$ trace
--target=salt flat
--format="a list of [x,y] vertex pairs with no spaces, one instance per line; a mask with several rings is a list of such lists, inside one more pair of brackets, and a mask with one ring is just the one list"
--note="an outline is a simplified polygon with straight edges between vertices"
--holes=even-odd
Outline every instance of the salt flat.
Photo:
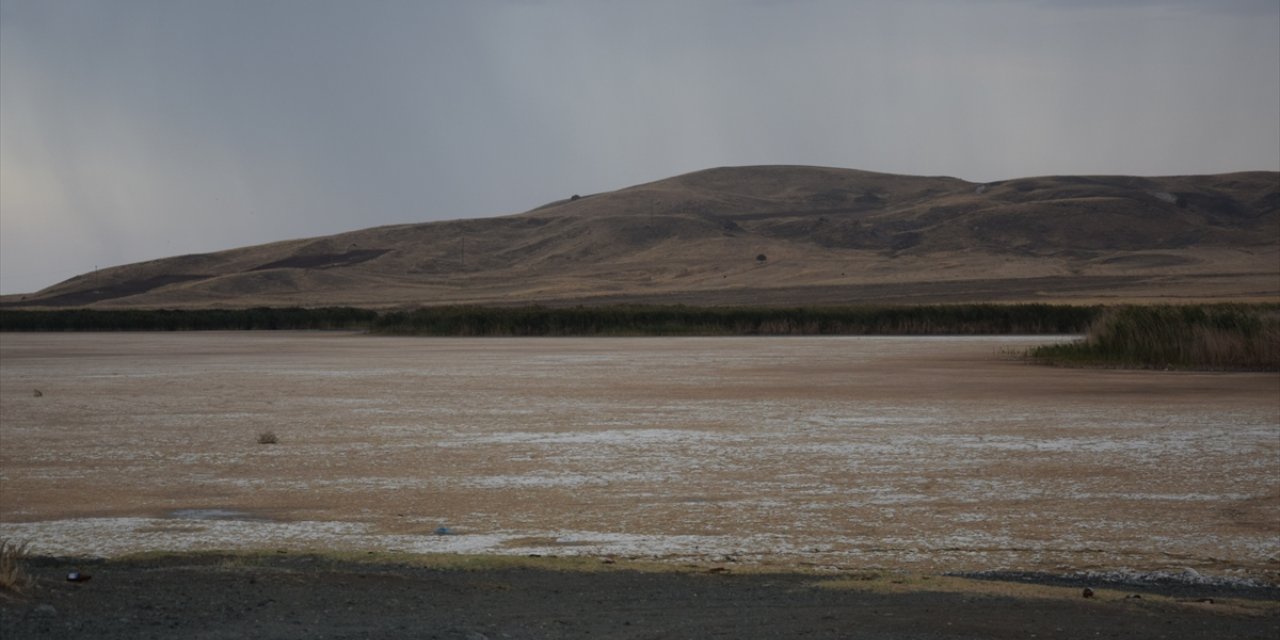
[[[342,333],[257,333],[3,334],[0,343],[0,536],[28,539],[37,553],[110,555],[153,549],[301,548],[612,555],[794,566],[952,571],[985,570],[1196,572],[1202,575],[1273,580],[1280,576],[1280,377],[1275,374],[1073,370],[1023,364],[1008,353],[1060,337],[493,339],[382,338]],[[270,429],[281,442],[260,446],[257,435]]]

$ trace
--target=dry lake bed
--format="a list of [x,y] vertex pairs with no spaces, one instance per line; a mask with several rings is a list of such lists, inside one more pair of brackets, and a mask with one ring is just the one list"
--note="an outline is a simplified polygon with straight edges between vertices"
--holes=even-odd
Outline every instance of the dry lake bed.
[[[315,549],[607,556],[841,570],[1123,572],[1275,582],[1280,576],[1280,374],[1061,369],[1026,364],[1009,354],[1062,337],[493,339],[384,338],[344,333],[240,333],[0,334],[0,537],[29,540],[33,553],[112,556],[142,550]],[[277,444],[258,444],[260,432],[276,434]]]

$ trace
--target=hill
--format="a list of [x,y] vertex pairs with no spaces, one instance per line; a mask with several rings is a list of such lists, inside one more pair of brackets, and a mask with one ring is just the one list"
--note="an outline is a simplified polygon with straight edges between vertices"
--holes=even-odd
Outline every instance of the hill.
[[1035,177],[979,184],[953,178],[901,176],[843,169],[791,166],[715,168],[605,193],[572,197],[511,216],[390,226],[119,266],[81,275],[32,294],[3,297],[6,307],[180,308],[348,305],[376,308],[446,304],[583,304],[646,302],[723,305],[1009,301],[1274,300],[1280,298],[1280,173],[1264,172],[1168,177],[1086,176]]

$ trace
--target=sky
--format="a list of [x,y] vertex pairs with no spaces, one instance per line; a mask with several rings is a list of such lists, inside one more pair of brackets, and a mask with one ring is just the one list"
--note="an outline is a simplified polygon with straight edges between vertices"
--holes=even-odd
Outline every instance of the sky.
[[31,292],[99,267],[392,224],[513,214],[574,194],[602,192],[710,167],[761,164],[805,164],[985,181],[1046,174],[1191,174],[1280,169],[1280,0],[594,0],[0,0],[0,293]]

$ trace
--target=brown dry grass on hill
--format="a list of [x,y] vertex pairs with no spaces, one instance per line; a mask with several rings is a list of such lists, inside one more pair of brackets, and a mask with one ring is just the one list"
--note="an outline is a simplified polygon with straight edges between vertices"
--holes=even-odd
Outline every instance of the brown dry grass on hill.
[[1116,176],[1042,177],[978,184],[951,178],[912,177],[832,168],[767,166],[711,169],[610,192],[559,201],[513,216],[372,228],[348,233],[126,265],[79,276],[32,295],[4,297],[5,306],[208,307],[347,305],[378,307],[448,304],[593,303],[597,301],[685,301],[697,304],[804,304],[877,302],[1148,300],[1173,301],[1280,299],[1280,175],[1273,172],[1151,178]]

